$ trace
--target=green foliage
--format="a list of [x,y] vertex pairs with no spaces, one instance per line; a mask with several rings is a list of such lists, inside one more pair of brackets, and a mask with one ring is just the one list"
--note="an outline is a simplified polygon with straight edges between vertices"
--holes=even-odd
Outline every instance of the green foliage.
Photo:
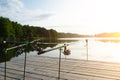
[[18,40],[20,41],[31,40],[31,39],[39,37],[39,38],[43,38],[43,37],[45,38],[54,39],[58,37],[78,37],[81,35],[69,33],[59,33],[55,30],[52,29],[48,30],[42,27],[31,26],[27,25],[22,25],[16,22],[10,21],[8,18],[0,17],[0,41],[6,40],[13,41],[13,40],[16,41],[14,40],[18,41]]
[[[23,32],[22,25],[21,25],[16,22],[12,22],[12,25],[14,33],[16,38],[20,38],[23,36]],[[16,36],[17,36],[18,37],[16,37]]]
[[7,40],[13,41],[14,40],[30,40],[34,37],[44,37],[48,38],[50,36],[53,38],[57,38],[57,37],[56,34],[57,36],[57,31],[53,30],[54,29],[48,30],[42,27],[31,26],[27,25],[22,25],[16,22],[11,21],[7,18],[0,17],[0,41]]
[[3,40],[6,40],[14,37],[14,32],[11,21],[7,18],[0,17],[0,38],[3,38]]

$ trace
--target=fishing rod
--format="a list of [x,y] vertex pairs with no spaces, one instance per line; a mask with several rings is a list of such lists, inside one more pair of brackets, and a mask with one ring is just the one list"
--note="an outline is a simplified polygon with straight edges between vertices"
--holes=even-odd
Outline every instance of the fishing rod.
[[[61,62],[61,50],[63,49],[60,49],[64,47],[64,52],[66,49],[66,47],[70,44],[65,44],[64,42],[64,45],[54,48],[43,51],[40,51],[40,53],[43,53],[51,51],[58,49],[60,50],[59,61],[59,68],[58,75],[58,79],[60,79],[60,68],[61,64],[60,66]],[[25,41],[24,44],[20,44],[20,45],[9,48],[7,48],[4,50],[5,54],[5,69],[4,80],[6,80],[6,57],[7,51],[17,48],[25,46],[31,43],[33,43],[39,40],[35,40],[30,42],[29,41]],[[25,51],[24,67],[23,80],[25,80],[26,66],[26,59],[27,55]],[[38,44],[59,44],[57,43],[46,43],[38,42]],[[7,43],[7,41],[3,41],[3,43]]]

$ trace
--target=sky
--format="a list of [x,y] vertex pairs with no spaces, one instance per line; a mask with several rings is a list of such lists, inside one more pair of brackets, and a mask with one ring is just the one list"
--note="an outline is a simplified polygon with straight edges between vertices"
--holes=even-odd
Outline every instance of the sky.
[[119,30],[120,24],[120,0],[0,0],[0,16],[6,17],[12,19],[10,20],[16,21],[24,25],[25,24],[31,25],[44,27],[48,29],[54,29],[58,31],[59,32],[63,32],[67,33],[68,32],[72,33],[85,34],[96,34],[106,32],[120,32],[120,28]]

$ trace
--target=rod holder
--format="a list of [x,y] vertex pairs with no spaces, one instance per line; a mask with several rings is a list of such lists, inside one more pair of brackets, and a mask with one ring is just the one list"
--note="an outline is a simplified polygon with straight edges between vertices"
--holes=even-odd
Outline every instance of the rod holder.
[[60,47],[59,51],[60,49],[59,58],[59,65],[58,76],[58,80],[60,80],[60,75],[61,63],[61,53],[62,49]]

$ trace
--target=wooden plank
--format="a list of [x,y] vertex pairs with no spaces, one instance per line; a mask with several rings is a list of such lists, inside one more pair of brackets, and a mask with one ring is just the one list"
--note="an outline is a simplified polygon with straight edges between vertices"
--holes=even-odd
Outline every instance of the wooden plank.
[[[81,60],[71,59],[62,59],[61,62],[61,80],[93,80],[119,80],[120,78],[120,63],[112,63],[108,62],[92,61]],[[58,58],[43,57],[39,56],[40,57],[37,56],[33,57],[28,57],[27,59],[26,76],[26,80],[56,80],[58,76]],[[7,78],[9,78],[8,80],[12,79],[9,77],[22,79],[24,67],[24,60],[21,59],[19,60],[7,62]],[[4,63],[1,63],[0,66],[0,74],[2,77],[0,76],[0,79],[2,80],[2,79],[4,76]]]

